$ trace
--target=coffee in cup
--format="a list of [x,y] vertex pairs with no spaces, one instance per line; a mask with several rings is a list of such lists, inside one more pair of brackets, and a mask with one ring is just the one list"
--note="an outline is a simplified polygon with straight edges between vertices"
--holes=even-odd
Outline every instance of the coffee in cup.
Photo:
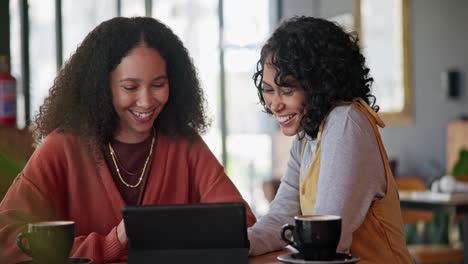
[[[281,238],[290,245],[295,248],[304,256],[305,260],[318,261],[326,261],[333,260],[336,254],[336,250],[340,239],[341,231],[341,226],[342,220],[340,216],[330,215],[306,215],[304,216],[295,216],[295,225],[287,224],[281,228]],[[293,240],[291,240],[286,237],[286,232],[289,230],[292,234]]]
[[[44,222],[29,223],[28,226],[27,232],[22,232],[17,235],[16,242],[17,246],[26,254],[32,257],[35,263],[68,263],[68,258],[74,242],[75,224],[73,221],[46,221]],[[27,240],[27,247],[23,242]]]

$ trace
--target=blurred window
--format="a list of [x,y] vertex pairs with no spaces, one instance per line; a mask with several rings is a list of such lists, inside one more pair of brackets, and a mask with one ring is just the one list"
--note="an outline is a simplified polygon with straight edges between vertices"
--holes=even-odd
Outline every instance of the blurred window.
[[156,0],[153,4],[152,16],[169,26],[182,41],[188,50],[199,75],[201,86],[204,90],[208,105],[208,112],[213,122],[211,128],[204,137],[205,140],[214,154],[221,160],[222,152],[219,98],[220,94],[220,82],[219,78],[220,72],[219,45],[218,0]]
[[[146,12],[145,11],[145,0],[120,0],[121,2],[121,16],[129,17],[138,16],[144,16]],[[113,2],[118,2],[115,0],[113,0]],[[156,1],[158,0],[153,0]]]
[[[17,80],[17,90],[20,90],[23,86],[22,81],[21,68],[22,64],[21,51],[21,40],[20,17],[20,1],[10,1],[9,11],[10,15],[10,39],[11,73]],[[17,126],[21,128],[25,127],[26,123],[25,116],[25,112],[24,97],[22,92],[17,93]]]
[[117,14],[117,6],[115,0],[101,0],[97,1],[93,0],[82,0],[78,1],[74,0],[62,0],[62,10],[63,32],[63,57],[65,62],[77,48],[89,32],[99,24],[104,21],[116,16]]
[[[246,199],[259,214],[264,213],[268,205],[261,189],[261,181],[272,176],[273,149],[272,135],[277,129],[273,120],[263,113],[252,78],[261,46],[270,33],[270,0],[251,1],[247,0],[230,1],[208,0],[104,0],[97,1],[90,0],[62,0],[62,55],[65,62],[88,33],[101,22],[117,15],[120,2],[120,15],[125,16],[142,16],[150,14],[170,27],[181,39],[189,51],[199,75],[208,102],[208,112],[212,122],[211,128],[203,137],[214,154],[221,162],[223,135],[225,135],[227,163],[226,171]],[[30,35],[31,115],[33,119],[53,83],[56,73],[56,41],[55,0],[29,0]],[[12,73],[21,81],[21,59],[18,1],[10,1],[11,19]],[[225,95],[225,105],[221,105],[221,90]],[[226,116],[226,129],[222,124],[222,115]],[[218,10],[221,2],[224,10]],[[224,27],[220,30],[220,20]]]
[[[189,51],[200,76],[202,86],[207,97],[210,114],[213,120],[212,127],[204,137],[208,145],[221,162],[222,152],[222,134],[220,95],[221,89],[225,89],[226,134],[227,156],[226,172],[239,189],[244,197],[259,214],[263,214],[268,206],[261,189],[261,180],[271,176],[272,166],[272,143],[270,135],[275,128],[260,107],[252,79],[256,63],[259,57],[259,50],[262,43],[269,34],[269,0],[251,1],[246,0],[236,1],[223,1],[222,19],[225,24],[221,32],[219,26],[218,0],[158,0],[153,3],[152,16],[167,24],[181,39]],[[221,73],[225,78],[224,88],[221,84]],[[221,52],[224,57],[222,66],[220,61]],[[220,44],[221,34],[224,38]]]
[[262,181],[271,177],[273,156],[272,151],[272,134],[277,128],[273,125],[274,121],[262,112],[263,108],[259,103],[257,92],[252,79],[255,68],[260,55],[260,49],[270,32],[269,16],[270,12],[269,5],[269,0],[252,1],[248,0],[240,0],[236,1],[223,1],[224,41],[222,46],[224,50],[227,127],[227,151],[228,155],[227,170],[228,174],[256,213],[260,215],[266,212],[268,205],[262,190]]
[[29,47],[30,57],[29,55],[30,67],[30,106],[31,112],[30,114],[31,120],[34,120],[36,114],[54,80],[56,73],[56,57],[55,34],[55,0],[37,0],[35,1],[29,1],[29,40],[30,42]]

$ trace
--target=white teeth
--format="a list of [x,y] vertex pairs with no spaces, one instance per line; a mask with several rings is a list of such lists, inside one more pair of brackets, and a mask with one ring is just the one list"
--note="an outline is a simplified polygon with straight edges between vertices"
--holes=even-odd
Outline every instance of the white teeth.
[[276,119],[280,122],[285,122],[289,120],[290,119],[296,115],[294,114],[290,114],[292,115],[282,116],[276,116]]
[[153,112],[154,111],[143,113],[141,112],[131,111],[132,113],[133,114],[140,118],[146,118],[150,116]]

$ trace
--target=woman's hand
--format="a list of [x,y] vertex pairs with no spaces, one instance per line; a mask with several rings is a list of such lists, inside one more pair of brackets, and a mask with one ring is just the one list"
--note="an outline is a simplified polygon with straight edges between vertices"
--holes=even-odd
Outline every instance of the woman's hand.
[[117,227],[117,236],[122,247],[125,248],[127,247],[128,242],[125,227],[124,222],[123,218]]

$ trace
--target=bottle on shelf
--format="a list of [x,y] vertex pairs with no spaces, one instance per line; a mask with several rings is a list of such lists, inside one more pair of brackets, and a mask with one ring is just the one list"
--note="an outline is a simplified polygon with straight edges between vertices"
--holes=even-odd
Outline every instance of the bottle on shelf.
[[11,75],[10,70],[10,60],[8,56],[0,55],[0,126],[16,126],[16,79]]

